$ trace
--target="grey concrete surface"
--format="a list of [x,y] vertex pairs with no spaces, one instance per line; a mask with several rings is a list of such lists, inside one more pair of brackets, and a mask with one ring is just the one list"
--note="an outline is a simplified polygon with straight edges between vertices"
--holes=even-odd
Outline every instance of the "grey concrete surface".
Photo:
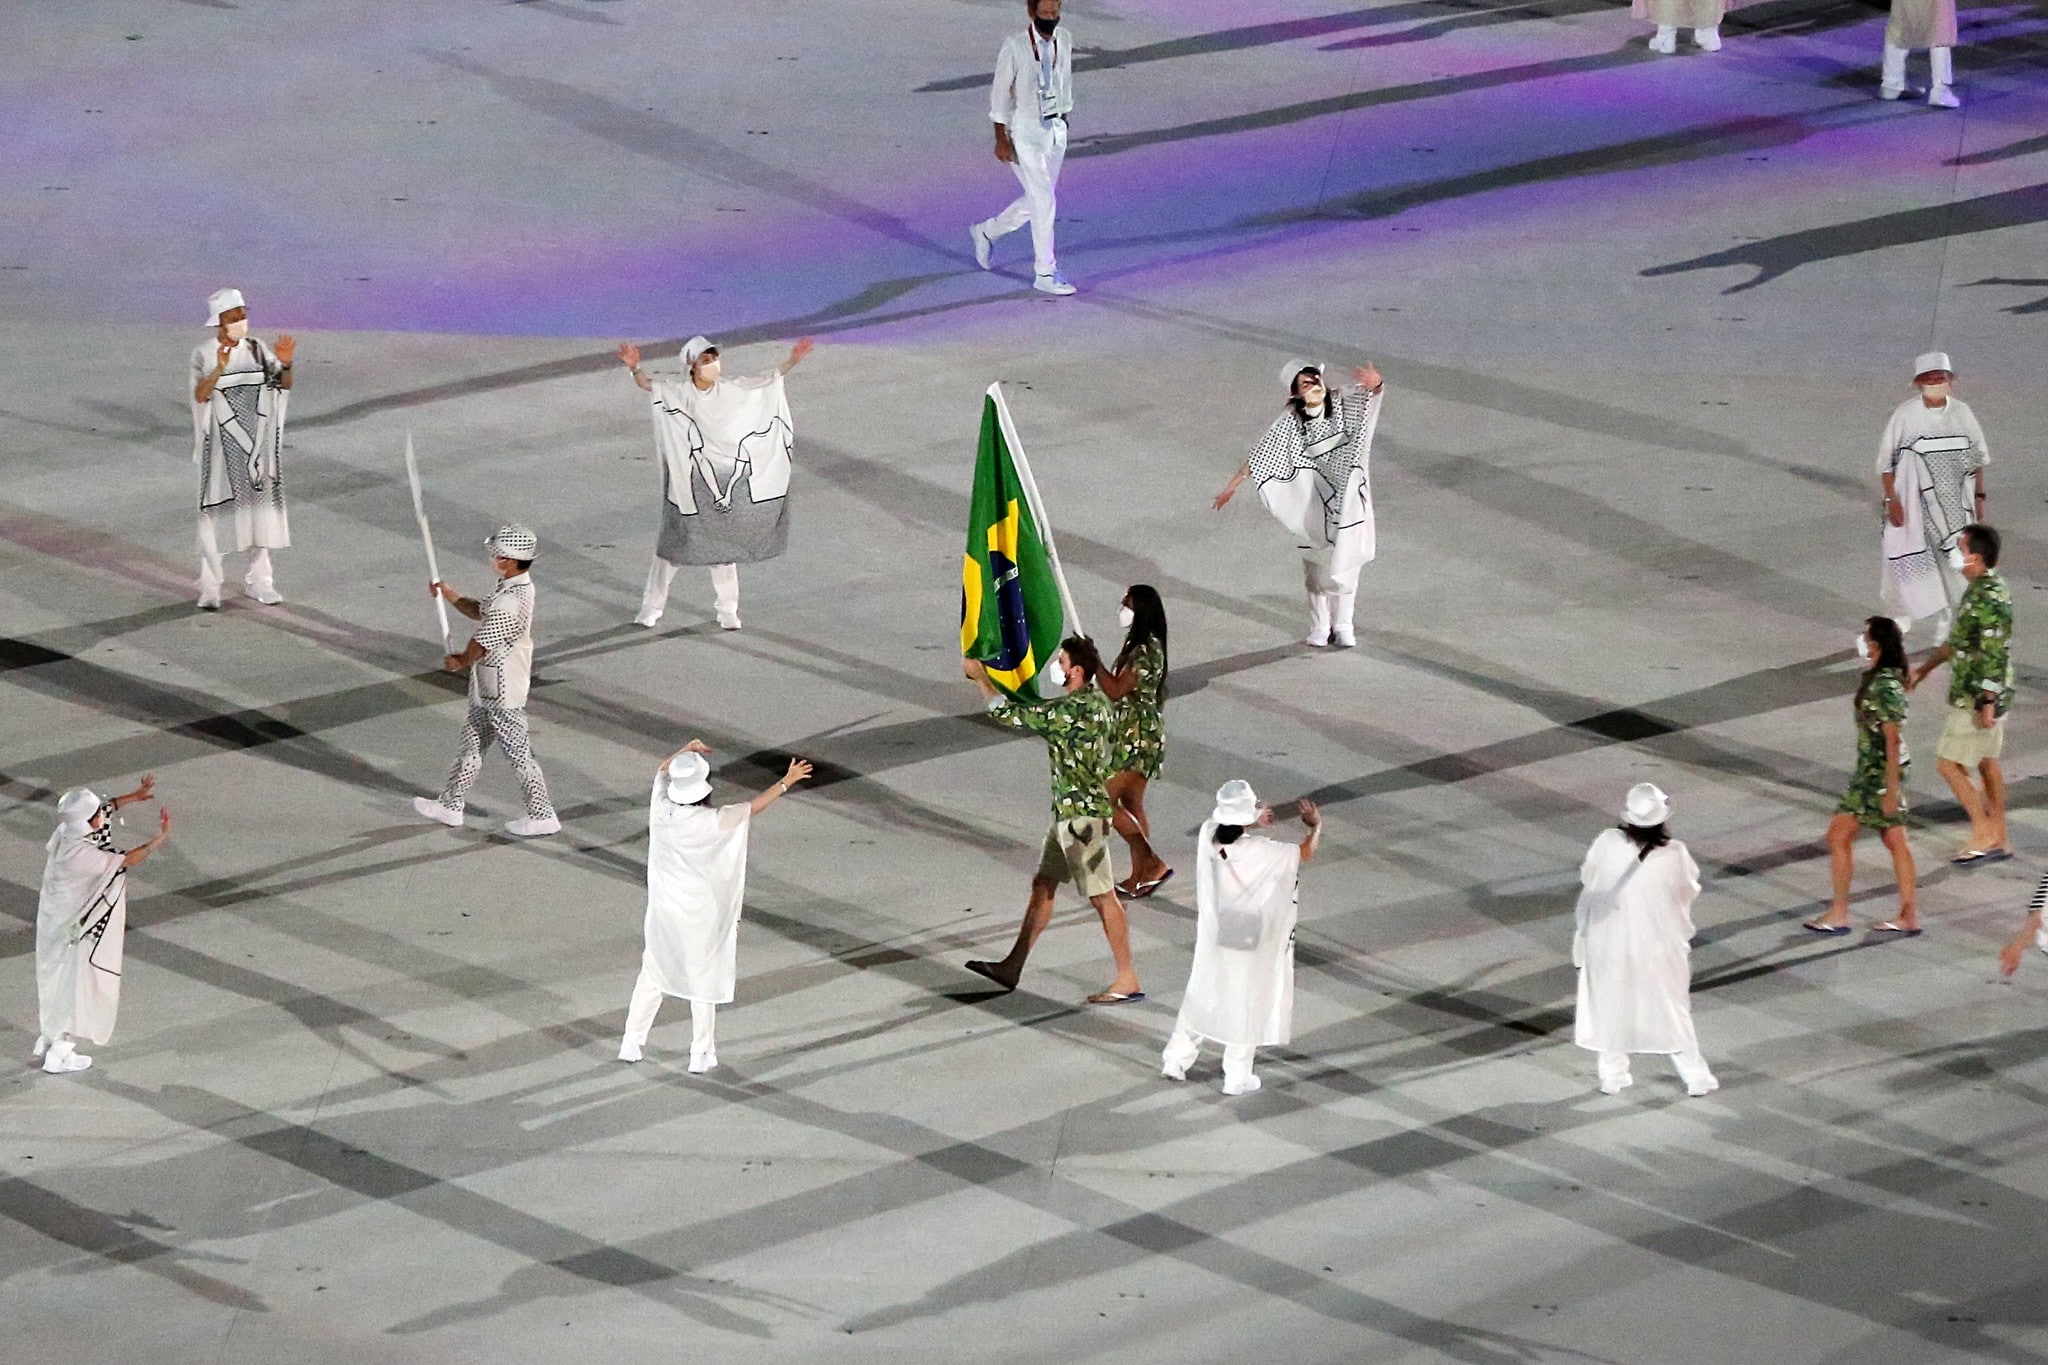
[[[1992,964],[2042,861],[2043,326],[2048,326],[2048,13],[2035,3],[1966,9],[1959,114],[1874,99],[1879,10],[1771,0],[1732,15],[1723,53],[1655,59],[1618,5],[1073,0],[1082,68],[1060,243],[1077,298],[1032,296],[1020,236],[977,273],[964,230],[1013,192],[988,151],[982,82],[1011,3],[83,1],[12,9],[0,65],[0,1046],[24,1056],[33,1031],[34,894],[54,791],[157,772],[175,842],[136,877],[120,1029],[86,1075],[0,1079],[0,1355],[10,1362],[904,1361],[2023,1362],[2048,1353],[2039,1250],[2048,1227],[2042,959],[2006,983]],[[1176,862],[1222,779],[1328,802],[1332,840],[1303,885],[1297,1036],[1246,1100],[1156,1077],[1193,937],[1188,878],[1131,912],[1145,1004],[1087,1008],[1108,969],[1098,931],[1070,897],[1016,996],[987,999],[959,964],[1008,942],[1045,816],[1041,749],[981,726],[955,663],[958,559],[980,392],[1005,381],[1088,625],[1106,634],[1126,583],[1158,584],[1171,612],[1176,675],[1155,823]],[[1928,935],[1912,943],[1802,941],[1827,882],[1819,836],[1849,767],[1850,632],[1876,602],[1871,456],[1917,351],[1950,348],[1991,439],[2025,683],[2008,750],[2020,860],[1958,873],[1958,813],[1931,770],[1940,706],[1924,693],[1910,723]],[[657,520],[649,429],[611,347],[716,335],[738,370],[769,366],[800,333],[821,342],[792,380],[801,477],[790,554],[743,573],[744,632],[712,630],[704,575],[686,570],[661,631],[628,627]],[[1652,1061],[1613,1099],[1569,1040],[1571,886],[1582,847],[1638,779],[1661,782],[1704,869],[1695,1015],[1723,1091],[1691,1102]],[[717,746],[721,793],[753,790],[785,753],[812,755],[828,778],[762,817],[718,1073],[692,1078],[675,1007],[637,1068],[611,1061],[638,952],[644,787],[658,757],[694,734]],[[437,658],[399,453],[416,437],[449,577],[481,586],[480,537],[515,516],[542,534],[536,741],[568,828],[534,844],[419,825],[406,804],[445,773],[462,707]],[[1313,658],[1300,648],[1291,550],[1256,507],[1207,504],[1275,408],[1274,373],[1288,355],[1380,364],[1390,389],[1375,465],[1382,557],[1365,574],[1357,652]],[[219,283],[247,291],[259,334],[299,336],[282,608],[193,612],[185,357]],[[517,787],[490,759],[475,810],[515,815]],[[1857,916],[1883,917],[1889,882],[1864,846]]]

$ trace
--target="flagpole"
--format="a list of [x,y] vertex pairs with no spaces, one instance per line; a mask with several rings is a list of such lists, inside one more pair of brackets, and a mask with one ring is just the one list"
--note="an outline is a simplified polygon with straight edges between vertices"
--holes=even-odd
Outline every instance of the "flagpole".
[[[409,429],[406,438],[405,459],[411,494],[417,521],[423,540],[431,582],[437,584],[441,582],[427,514],[424,508],[422,486],[414,449],[413,435]],[[445,653],[453,654],[451,626],[446,602],[437,587],[434,592],[434,601]]]
[[1051,526],[1047,518],[1033,474],[998,383],[991,384],[987,394],[995,400],[999,424],[1013,463],[1021,479],[1026,500],[1045,545],[1067,619],[1076,635],[1086,634],[1063,571]]

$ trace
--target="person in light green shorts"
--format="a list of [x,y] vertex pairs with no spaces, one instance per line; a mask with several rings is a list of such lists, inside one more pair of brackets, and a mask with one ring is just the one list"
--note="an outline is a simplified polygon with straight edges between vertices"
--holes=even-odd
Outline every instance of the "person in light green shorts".
[[[1961,866],[2011,859],[2006,826],[2006,795],[2001,763],[2004,717],[2011,704],[2015,675],[2011,652],[2013,605],[2009,588],[1995,569],[2000,555],[2000,536],[1989,526],[1974,523],[1963,530],[1957,543],[1963,558],[1962,574],[1967,581],[1947,642],[1929,653],[1907,682],[1910,690],[1945,661],[1950,665],[1949,712],[1937,750],[1937,768],[1971,820],[1971,843],[1950,861]],[[1982,782],[1981,792],[1970,780],[1974,768]]]

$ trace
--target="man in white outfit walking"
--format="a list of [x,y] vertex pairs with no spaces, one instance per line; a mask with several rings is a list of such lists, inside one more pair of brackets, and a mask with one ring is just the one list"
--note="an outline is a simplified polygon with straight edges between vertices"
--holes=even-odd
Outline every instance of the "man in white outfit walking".
[[1067,118],[1073,107],[1071,78],[1072,40],[1060,23],[1061,0],[1025,0],[1030,22],[1023,31],[1009,34],[999,52],[992,88],[990,114],[994,127],[996,159],[1012,166],[1023,193],[999,214],[970,228],[977,265],[989,270],[992,241],[1030,223],[1034,252],[1035,290],[1061,297],[1077,292],[1058,272],[1054,240],[1056,185],[1068,141]]

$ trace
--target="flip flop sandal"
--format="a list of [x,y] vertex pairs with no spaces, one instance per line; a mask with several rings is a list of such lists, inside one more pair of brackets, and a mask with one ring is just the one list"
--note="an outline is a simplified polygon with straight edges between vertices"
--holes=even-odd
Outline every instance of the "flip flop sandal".
[[1852,926],[1848,925],[1831,926],[1815,922],[1802,922],[1801,928],[1812,933],[1825,936],[1843,936],[1852,933]]
[[1169,868],[1162,876],[1154,880],[1136,883],[1128,898],[1135,899],[1148,898],[1174,876],[1174,870]]
[[2002,848],[1982,851],[1981,861],[1988,862],[1998,862],[2008,860],[2014,856],[2011,850]]
[[1873,926],[1870,932],[1900,937],[1918,937],[1925,931],[1920,928],[1908,928],[1893,921],[1887,921]]
[[995,973],[994,964],[980,960],[970,960],[965,965],[967,970],[990,981],[1006,992],[1014,992],[1017,988],[1016,983],[1004,982]]
[[1962,866],[1972,865],[1992,858],[1992,854],[1984,850],[1969,849],[1950,858],[1949,862],[1953,865]]
[[1146,999],[1146,994],[1142,991],[1128,993],[1106,992],[1087,997],[1087,1004],[1104,1006],[1138,1002]]

